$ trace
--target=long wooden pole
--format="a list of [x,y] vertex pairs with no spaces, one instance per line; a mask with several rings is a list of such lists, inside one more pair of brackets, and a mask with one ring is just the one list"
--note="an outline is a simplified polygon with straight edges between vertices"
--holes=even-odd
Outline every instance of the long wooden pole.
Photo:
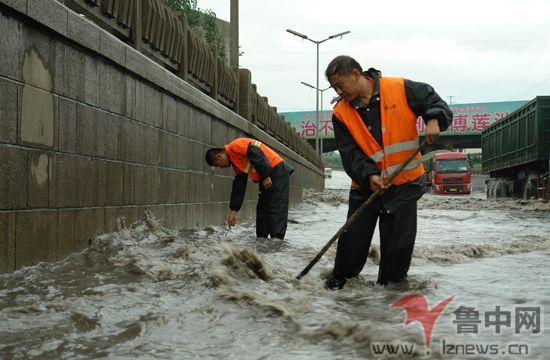
[[[371,194],[367,200],[348,218],[346,222],[334,235],[310,263],[303,269],[301,273],[296,276],[298,280],[308,273],[313,266],[317,263],[324,254],[340,236],[359,216],[379,195],[382,187]],[[387,178],[383,185],[383,187],[387,186],[412,160],[428,143],[426,138],[417,148],[415,152],[410,155],[391,176]]]

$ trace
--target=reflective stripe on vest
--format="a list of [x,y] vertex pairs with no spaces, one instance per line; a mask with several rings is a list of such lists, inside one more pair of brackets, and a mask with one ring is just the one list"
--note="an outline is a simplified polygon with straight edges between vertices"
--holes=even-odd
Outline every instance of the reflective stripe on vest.
[[[382,77],[380,81],[380,106],[383,148],[376,141],[364,123],[356,109],[351,106],[345,99],[340,100],[334,107],[334,114],[346,127],[357,144],[366,155],[373,160],[380,171],[383,180],[387,179],[416,149],[418,145],[418,133],[416,127],[417,118],[408,105],[406,98],[403,78],[386,78]],[[419,153],[413,159],[392,182],[396,186],[413,180],[421,176],[424,172]],[[353,186],[359,187],[354,181]]]

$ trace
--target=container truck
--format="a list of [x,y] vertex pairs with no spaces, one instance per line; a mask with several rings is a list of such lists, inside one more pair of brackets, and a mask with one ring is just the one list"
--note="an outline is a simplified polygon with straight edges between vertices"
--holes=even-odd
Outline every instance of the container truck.
[[550,96],[538,96],[499,121],[486,128],[481,134],[482,158],[482,172],[491,176],[486,182],[488,198],[509,197],[520,197],[526,199],[538,198],[549,199],[549,182],[550,126]]

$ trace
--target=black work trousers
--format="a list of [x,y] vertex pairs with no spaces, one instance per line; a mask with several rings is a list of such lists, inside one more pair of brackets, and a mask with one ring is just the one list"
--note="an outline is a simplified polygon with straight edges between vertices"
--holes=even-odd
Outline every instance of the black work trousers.
[[263,188],[261,181],[259,184],[260,191],[256,211],[256,233],[257,237],[266,237],[284,239],[287,227],[289,202],[289,178],[292,170],[282,162],[272,169],[270,176],[273,185],[268,189]]
[[[339,238],[334,268],[332,276],[338,279],[350,278],[358,275],[362,270],[366,262],[376,224],[379,219],[380,245],[380,261],[377,283],[385,285],[391,282],[399,282],[405,278],[409,269],[416,235],[417,217],[417,205],[416,201],[405,202],[390,213],[385,209],[381,198],[377,198],[350,226]],[[359,190],[351,189],[349,199],[348,219],[369,197]]]

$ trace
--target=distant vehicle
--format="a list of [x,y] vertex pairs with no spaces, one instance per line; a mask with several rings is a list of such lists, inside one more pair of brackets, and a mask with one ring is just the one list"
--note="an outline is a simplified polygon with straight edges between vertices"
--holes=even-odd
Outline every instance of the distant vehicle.
[[533,198],[550,199],[550,96],[537,96],[537,97],[484,130],[481,135],[482,157],[482,165],[483,173],[490,175],[490,179],[486,181],[488,198],[508,197],[512,196],[529,199]]
[[471,170],[467,155],[464,153],[445,151],[436,151],[424,155],[421,159],[426,171],[425,177],[427,187],[437,194],[470,194],[471,190]]
[[330,168],[324,168],[324,172],[325,178],[331,178],[332,176],[332,169]]

